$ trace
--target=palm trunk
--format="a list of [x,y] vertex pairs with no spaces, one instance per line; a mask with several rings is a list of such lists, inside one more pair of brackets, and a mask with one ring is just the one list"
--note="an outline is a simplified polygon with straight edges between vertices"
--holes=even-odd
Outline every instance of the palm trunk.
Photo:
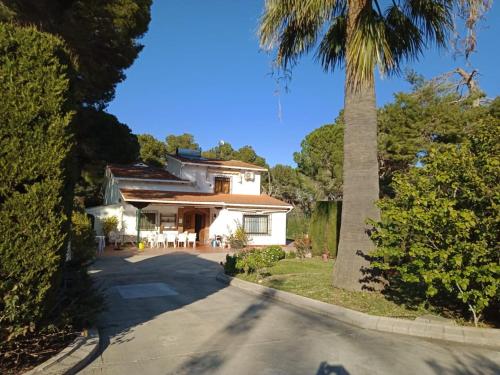
[[[346,74],[344,111],[345,127],[344,131],[343,196],[340,237],[337,259],[334,267],[333,280],[334,286],[350,290],[361,290],[367,275],[362,271],[370,264],[364,257],[375,247],[367,234],[368,227],[366,220],[370,218],[377,220],[380,216],[379,211],[374,204],[379,197],[379,184],[377,150],[377,118],[374,85],[374,81],[358,85],[353,84],[353,67],[347,57],[346,62]],[[347,34],[346,57],[349,56],[349,38],[355,26],[356,20],[363,7],[372,5],[366,0],[349,0],[349,8]]]

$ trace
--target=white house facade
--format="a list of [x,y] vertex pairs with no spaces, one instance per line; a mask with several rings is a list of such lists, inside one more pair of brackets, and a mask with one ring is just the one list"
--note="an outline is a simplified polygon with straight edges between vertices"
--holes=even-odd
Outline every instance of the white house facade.
[[102,220],[108,216],[118,217],[118,229],[123,235],[136,236],[139,230],[141,237],[148,236],[152,232],[161,233],[169,231],[196,233],[198,243],[208,245],[215,237],[229,237],[241,224],[249,236],[251,245],[284,245],[286,241],[286,215],[293,207],[289,204],[261,193],[261,175],[267,172],[266,168],[234,160],[226,161],[203,158],[198,151],[180,149],[175,155],[167,155],[167,164],[165,168],[151,167],[141,163],[132,165],[108,165],[105,172],[104,205],[88,208],[87,212],[95,217],[94,228],[98,234],[102,233]]

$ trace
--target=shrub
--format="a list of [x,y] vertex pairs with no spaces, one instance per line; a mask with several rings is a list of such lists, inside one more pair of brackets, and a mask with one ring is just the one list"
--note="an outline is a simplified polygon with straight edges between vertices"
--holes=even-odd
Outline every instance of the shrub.
[[238,273],[238,269],[236,267],[236,263],[238,258],[238,254],[233,255],[227,254],[225,263],[223,265],[225,273],[229,275],[234,275]]
[[291,239],[295,238],[299,234],[304,233],[308,233],[309,229],[310,221],[310,216],[307,215],[296,206],[291,212],[287,214],[286,222],[287,220],[286,234],[287,238]]
[[243,272],[248,274],[255,272],[259,274],[266,268],[270,267],[277,263],[280,260],[285,258],[286,254],[280,246],[270,246],[263,249],[253,249],[242,251],[232,256],[226,254],[226,261],[224,265],[225,272],[232,275]]
[[295,259],[297,257],[297,253],[294,251],[288,251],[287,253],[286,251],[286,255],[285,258],[288,259]]
[[246,247],[247,246],[249,241],[249,237],[244,228],[242,224],[238,223],[234,232],[230,234],[229,239],[229,241],[231,248],[236,249],[242,249]]
[[0,22],[0,85],[1,89],[0,114],[0,234],[0,344],[19,335],[36,329],[53,311],[58,302],[67,240],[66,235],[69,227],[68,218],[72,201],[72,185],[68,178],[69,158],[71,148],[70,133],[71,107],[68,99],[70,95],[69,70],[65,64],[68,60],[64,45],[58,38],[38,31],[33,27],[22,28]]
[[85,213],[81,211],[74,211],[72,215],[71,250],[72,248],[71,261],[76,264],[83,265],[94,259],[96,252],[95,234],[93,230],[91,221]]
[[115,216],[108,216],[110,217],[105,217],[102,221],[102,226],[105,237],[109,237],[110,232],[115,231],[117,230],[118,224],[119,219]]
[[285,259],[286,255],[285,251],[279,246],[270,246],[260,250],[261,255],[263,258],[264,262],[270,266],[274,265],[276,263],[280,260]]
[[294,243],[295,245],[296,250],[296,254],[300,259],[304,259],[311,251],[311,246],[309,238],[307,234],[302,234],[297,236]]
[[498,303],[500,287],[500,266],[498,260],[498,235],[500,227],[500,145],[497,138],[500,131],[500,121],[491,119],[488,124],[478,124],[468,142],[458,145],[450,145],[432,149],[421,167],[413,168],[405,175],[396,175],[393,185],[395,193],[394,199],[384,199],[379,202],[383,220],[374,224],[376,229],[372,236],[377,246],[373,267],[387,272],[390,286],[410,301],[427,300],[436,307],[454,309],[464,313],[468,310],[476,325],[484,309],[492,303]]
[[312,254],[318,256],[324,254],[326,249],[328,254],[332,257],[336,257],[338,245],[340,229],[342,202],[330,201],[317,202],[317,203],[313,211],[309,228],[309,234],[311,242],[311,248]]

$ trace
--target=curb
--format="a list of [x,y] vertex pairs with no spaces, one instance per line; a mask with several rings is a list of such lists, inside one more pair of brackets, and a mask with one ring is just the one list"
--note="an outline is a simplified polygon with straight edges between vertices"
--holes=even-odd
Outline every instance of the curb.
[[55,375],[66,375],[75,374],[82,369],[93,360],[99,349],[99,343],[100,339],[99,334],[96,328],[92,328],[77,337],[74,341],[59,353],[53,357],[29,371],[24,373],[24,375],[36,375],[40,374]]
[[387,317],[375,316],[301,296],[291,293],[271,288],[232,277],[221,272],[215,277],[219,281],[231,285],[250,293],[270,298],[312,311],[361,328],[433,339],[442,340],[467,344],[500,347],[500,329],[454,326],[432,323],[421,322]]

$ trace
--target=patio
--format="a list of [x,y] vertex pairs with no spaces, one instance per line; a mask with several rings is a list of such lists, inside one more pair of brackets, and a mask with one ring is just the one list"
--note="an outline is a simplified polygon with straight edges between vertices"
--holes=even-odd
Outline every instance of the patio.
[[119,250],[114,248],[112,244],[105,246],[103,253],[97,254],[97,257],[131,257],[136,255],[155,256],[159,256],[179,252],[184,252],[192,254],[228,254],[232,253],[231,249],[217,247],[213,247],[205,245],[199,245],[195,248],[189,247],[172,247],[160,248],[154,247],[152,248],[148,247],[141,250],[134,246],[122,246]]

